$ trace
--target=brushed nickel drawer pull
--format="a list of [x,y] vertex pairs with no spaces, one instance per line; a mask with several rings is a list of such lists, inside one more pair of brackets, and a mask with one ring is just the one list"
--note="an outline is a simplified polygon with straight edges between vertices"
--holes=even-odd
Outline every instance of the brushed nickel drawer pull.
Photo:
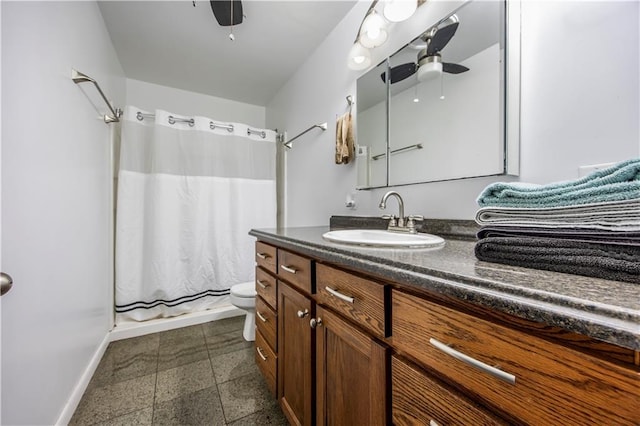
[[435,420],[431,419],[430,418],[429,425],[430,426],[440,426]]
[[260,280],[258,280],[256,281],[259,286],[263,289],[265,289],[269,287],[269,284],[264,284],[264,282]]
[[281,269],[290,273],[295,274],[297,273],[297,270],[291,267],[284,265],[280,265]]
[[447,354],[471,366],[487,373],[499,379],[511,384],[515,384],[516,378],[513,374],[508,373],[484,363],[458,351],[433,338],[430,338],[430,343],[438,349]]
[[354,297],[347,296],[327,286],[325,286],[325,290],[333,296],[334,296],[340,299],[349,303],[354,303]]
[[256,255],[260,258],[264,260],[265,259],[269,258],[270,256],[268,254],[262,253],[257,252]]
[[266,318],[258,311],[256,311],[256,314],[261,321],[266,323],[267,322],[267,318]]
[[263,361],[266,361],[267,359],[267,357],[263,354],[261,349],[260,347],[256,347],[256,351]]

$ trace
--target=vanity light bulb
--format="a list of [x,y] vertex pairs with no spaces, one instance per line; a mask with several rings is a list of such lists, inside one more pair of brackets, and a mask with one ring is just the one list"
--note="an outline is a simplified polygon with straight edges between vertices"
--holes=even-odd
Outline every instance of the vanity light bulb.
[[385,18],[392,22],[399,22],[403,21],[407,19],[413,15],[417,8],[417,0],[386,0],[383,12]]
[[365,18],[362,27],[359,41],[364,47],[371,48],[379,46],[386,42],[388,35],[386,29],[386,24],[383,18],[377,13],[374,11]]
[[348,64],[349,68],[353,70],[361,70],[365,69],[369,67],[371,63],[371,56],[369,50],[364,47],[357,41],[352,47],[349,53]]

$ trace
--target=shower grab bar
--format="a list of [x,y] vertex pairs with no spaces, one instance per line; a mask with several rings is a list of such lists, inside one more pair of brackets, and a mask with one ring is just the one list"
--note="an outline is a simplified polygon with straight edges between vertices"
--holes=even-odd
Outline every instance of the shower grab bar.
[[119,108],[113,108],[113,107],[100,87],[96,80],[72,68],[72,73],[71,77],[74,83],[78,84],[86,82],[90,82],[94,84],[100,95],[107,105],[112,115],[111,116],[106,114],[102,117],[105,123],[119,122],[122,114],[122,110]]
[[292,142],[296,139],[300,137],[316,127],[322,129],[323,131],[327,130],[327,122],[319,124],[317,124],[313,125],[291,139],[287,141],[283,144],[286,148],[291,149],[292,147]]
[[[396,149],[391,151],[391,154],[398,153],[410,150],[416,149],[420,149],[424,148],[422,143],[418,143],[418,144],[411,145],[401,148]],[[372,157],[373,160],[377,160],[381,158],[386,157],[387,153],[384,153],[373,156]]]

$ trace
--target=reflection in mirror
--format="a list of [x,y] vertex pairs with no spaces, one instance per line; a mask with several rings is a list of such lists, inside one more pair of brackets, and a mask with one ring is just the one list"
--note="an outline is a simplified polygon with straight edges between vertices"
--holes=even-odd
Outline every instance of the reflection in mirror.
[[387,61],[385,61],[359,79],[357,83],[357,131],[358,135],[356,153],[357,175],[357,189],[371,188],[387,186],[387,161],[373,159],[381,153],[386,153],[387,147],[387,84],[381,84],[379,75],[386,72],[388,67]]
[[[388,170],[386,147],[372,147],[368,169],[384,173],[385,177],[370,175],[369,183],[387,180],[387,185],[397,185],[504,174],[505,170],[505,90],[506,73],[505,60],[506,32],[505,3],[494,1],[470,1],[432,27],[425,29],[423,33],[389,58],[389,72],[376,68],[358,80],[358,94],[366,88],[373,91],[373,84],[385,88],[388,74],[390,76],[388,125],[381,120],[370,120],[363,126],[374,126],[363,129],[358,113],[358,137],[361,144],[360,132],[389,134],[389,149]],[[386,105],[386,98],[380,96],[366,104],[364,114],[371,110],[382,110]],[[360,188],[377,186],[358,180]]]

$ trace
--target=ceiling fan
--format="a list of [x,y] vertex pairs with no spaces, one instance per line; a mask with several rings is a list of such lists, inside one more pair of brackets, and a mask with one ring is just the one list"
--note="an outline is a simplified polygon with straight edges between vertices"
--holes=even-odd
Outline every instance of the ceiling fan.
[[237,25],[243,22],[243,9],[241,0],[210,0],[211,7],[214,15],[217,21],[220,26],[230,26]]
[[[469,68],[458,64],[442,62],[441,54],[440,53],[453,37],[455,34],[459,25],[457,17],[453,14],[449,19],[455,22],[441,28],[434,27],[422,34],[420,38],[424,43],[419,47],[426,46],[426,48],[421,48],[417,56],[417,62],[411,62],[392,67],[389,72],[391,85],[403,80],[418,72],[418,81],[424,81],[440,75],[444,72],[452,74],[459,74],[470,70]],[[382,72],[381,77],[382,81],[386,83],[386,72]]]

